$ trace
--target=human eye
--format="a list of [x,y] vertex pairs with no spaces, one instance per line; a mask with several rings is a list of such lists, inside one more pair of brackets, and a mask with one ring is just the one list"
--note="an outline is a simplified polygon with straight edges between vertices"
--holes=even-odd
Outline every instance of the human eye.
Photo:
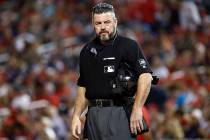
[[106,24],[110,24],[111,22],[112,21],[108,20],[104,22]]
[[102,23],[100,22],[95,22],[95,25],[100,25]]

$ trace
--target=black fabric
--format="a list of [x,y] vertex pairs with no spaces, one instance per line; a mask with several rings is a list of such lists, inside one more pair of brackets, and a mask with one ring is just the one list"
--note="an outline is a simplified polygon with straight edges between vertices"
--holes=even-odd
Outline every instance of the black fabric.
[[120,106],[126,106],[131,104],[134,100],[133,98],[119,98],[119,97],[116,99],[103,99],[89,100],[89,106],[91,107],[95,106],[96,107],[105,107]]
[[124,110],[123,107],[92,107],[88,109],[88,111],[86,121],[85,133],[86,139],[88,136],[88,140],[136,140],[136,137],[132,137],[130,132],[128,120]]
[[114,37],[108,43],[104,45],[100,43],[99,39],[97,37],[85,45],[80,54],[80,76],[78,81],[78,85],[87,89],[85,95],[87,99],[113,99],[113,93],[110,81],[113,80],[121,63],[124,62],[128,63],[133,69],[137,77],[143,73],[152,73],[152,72],[148,63],[137,43],[135,41],[128,38],[118,35]]
[[[115,78],[111,81],[110,82],[112,88],[112,92],[117,95],[125,96],[130,97],[134,96],[136,92],[137,88],[138,78],[132,70],[130,66],[126,63],[121,63]],[[159,80],[160,79],[156,76],[152,75],[153,80],[152,81],[151,83],[154,85],[157,85]]]
[[[131,103],[124,106],[123,107],[125,111],[127,118],[129,124],[130,122],[130,118],[132,111],[132,109],[134,101],[133,102],[129,102]],[[149,131],[149,127],[144,118],[144,115],[143,117],[143,121],[142,119],[143,124],[143,128],[144,127],[142,131],[140,132],[138,131],[137,135],[139,135],[145,133]],[[135,134],[131,134],[132,137],[136,137],[136,135]]]
[[109,99],[103,100],[105,99],[98,99],[94,100],[89,100],[89,107],[107,107],[116,106],[116,105],[113,100]]

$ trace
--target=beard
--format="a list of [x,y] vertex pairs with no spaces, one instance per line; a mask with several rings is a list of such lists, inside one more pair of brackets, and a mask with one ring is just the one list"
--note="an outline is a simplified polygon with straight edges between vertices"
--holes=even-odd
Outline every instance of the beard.
[[110,40],[114,35],[115,35],[116,31],[115,29],[114,31],[110,33],[107,31],[102,31],[96,36],[99,37],[102,42]]
[[108,41],[110,39],[111,35],[108,33],[102,33],[98,36],[100,36],[100,40],[103,41]]

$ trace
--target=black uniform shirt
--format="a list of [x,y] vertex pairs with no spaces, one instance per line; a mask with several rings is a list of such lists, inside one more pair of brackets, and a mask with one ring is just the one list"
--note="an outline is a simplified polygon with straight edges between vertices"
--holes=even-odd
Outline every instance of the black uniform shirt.
[[80,54],[80,76],[78,80],[78,86],[85,87],[86,91],[85,95],[87,99],[108,99],[112,98],[112,94],[110,81],[116,76],[117,69],[118,69],[121,62],[127,62],[134,70],[137,76],[143,73],[152,73],[152,72],[148,63],[144,56],[136,41],[130,39],[116,34],[106,45],[101,44],[99,38],[94,39],[85,45]]

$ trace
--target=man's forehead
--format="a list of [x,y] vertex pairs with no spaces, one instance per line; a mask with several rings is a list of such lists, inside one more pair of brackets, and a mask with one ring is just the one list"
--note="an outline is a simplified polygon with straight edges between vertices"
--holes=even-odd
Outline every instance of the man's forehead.
[[114,19],[115,17],[115,15],[111,12],[105,12],[107,13],[94,14],[93,16],[94,20],[107,19]]

